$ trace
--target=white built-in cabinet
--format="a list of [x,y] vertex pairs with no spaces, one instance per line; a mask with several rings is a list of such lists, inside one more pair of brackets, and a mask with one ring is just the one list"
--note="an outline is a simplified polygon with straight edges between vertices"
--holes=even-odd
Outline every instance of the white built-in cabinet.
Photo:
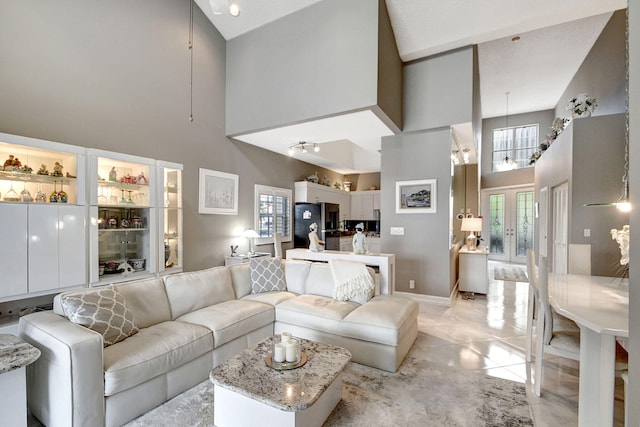
[[153,185],[157,186],[155,161],[151,159],[97,150],[89,150],[90,212],[91,223],[90,254],[90,284],[97,285],[125,281],[147,277],[157,273],[157,228],[156,195]]
[[181,164],[159,161],[157,168],[157,175],[162,184],[157,187],[159,193],[157,198],[163,204],[158,210],[161,233],[158,233],[159,263],[159,273],[164,274],[179,272],[183,270],[183,237],[182,172],[183,168]]
[[0,286],[0,301],[47,294],[60,289],[87,285],[86,219],[85,193],[85,149],[31,138],[5,134],[0,134],[0,230],[4,242],[0,250],[0,266],[3,276]]
[[375,211],[380,209],[380,190],[371,190],[373,191],[351,192],[351,199],[350,206],[351,206],[349,219],[354,220],[375,220],[376,219]]
[[[0,133],[0,230],[4,243],[0,248],[0,270],[3,276],[0,286],[0,302],[50,294],[62,290],[120,282],[182,270],[182,165],[133,156]],[[113,270],[105,268],[110,261],[125,263],[130,267]]]

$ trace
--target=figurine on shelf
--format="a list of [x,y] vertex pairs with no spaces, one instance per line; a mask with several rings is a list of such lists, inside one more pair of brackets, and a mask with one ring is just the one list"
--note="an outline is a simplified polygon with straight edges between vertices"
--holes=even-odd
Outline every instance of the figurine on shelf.
[[323,178],[323,185],[326,186],[331,186],[329,177],[325,175]]
[[18,158],[13,156],[14,155],[9,155],[9,158],[4,162],[3,169],[6,171],[11,171],[20,169],[22,165]]
[[50,175],[57,177],[63,177],[64,175],[62,171],[63,170],[63,166],[58,162],[55,162],[52,174]]
[[136,183],[142,185],[148,185],[148,180],[144,174],[144,172],[142,172],[137,176],[136,181]]
[[38,171],[37,172],[38,175],[49,175],[49,170],[48,172],[47,167],[45,164],[41,164],[41,165]]
[[31,174],[33,170],[32,168],[25,164],[21,167],[20,171],[23,173],[30,174]]
[[72,175],[68,172],[66,172],[66,177],[69,178],[73,178],[73,179],[77,178],[76,176]]
[[314,172],[314,174],[307,177],[306,180],[313,183],[318,184],[319,182],[319,178],[317,172]]
[[128,174],[120,178],[120,182],[122,183],[126,183],[130,184],[133,183],[133,179],[130,174]]
[[112,167],[112,168],[109,173],[109,181],[116,182],[117,182],[117,173],[115,167]]

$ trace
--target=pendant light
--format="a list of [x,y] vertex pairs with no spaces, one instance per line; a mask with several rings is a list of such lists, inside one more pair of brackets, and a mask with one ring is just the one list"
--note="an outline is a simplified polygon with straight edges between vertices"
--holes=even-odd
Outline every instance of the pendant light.
[[[506,171],[513,170],[518,168],[518,164],[515,160],[510,159],[508,155],[506,155],[502,162],[496,166],[499,171]],[[509,113],[509,96],[510,92],[506,92],[506,105],[505,128],[505,132],[509,133],[509,127],[508,123]]]

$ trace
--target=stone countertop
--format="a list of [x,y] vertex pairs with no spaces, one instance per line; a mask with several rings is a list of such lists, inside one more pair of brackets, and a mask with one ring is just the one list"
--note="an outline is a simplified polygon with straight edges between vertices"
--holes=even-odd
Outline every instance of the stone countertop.
[[39,349],[29,344],[20,338],[10,334],[0,334],[0,374],[1,374],[24,367],[34,362],[39,358],[41,353]]
[[343,371],[351,359],[351,355],[349,351],[343,348],[298,338],[301,342],[302,351],[307,355],[308,360],[306,364],[301,367],[290,370],[277,370],[270,367],[266,364],[265,358],[271,352],[273,336],[260,342],[255,346],[245,350],[212,370],[210,380],[216,385],[235,392],[278,409],[291,412],[305,410],[318,400],[322,394]]

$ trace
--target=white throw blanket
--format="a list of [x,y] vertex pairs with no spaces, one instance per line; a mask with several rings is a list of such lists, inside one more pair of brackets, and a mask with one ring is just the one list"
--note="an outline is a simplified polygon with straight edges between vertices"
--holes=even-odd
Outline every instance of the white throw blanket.
[[331,259],[329,262],[334,283],[334,287],[333,298],[339,301],[347,301],[357,296],[366,294],[373,290],[375,286],[372,278],[365,264],[359,262]]

